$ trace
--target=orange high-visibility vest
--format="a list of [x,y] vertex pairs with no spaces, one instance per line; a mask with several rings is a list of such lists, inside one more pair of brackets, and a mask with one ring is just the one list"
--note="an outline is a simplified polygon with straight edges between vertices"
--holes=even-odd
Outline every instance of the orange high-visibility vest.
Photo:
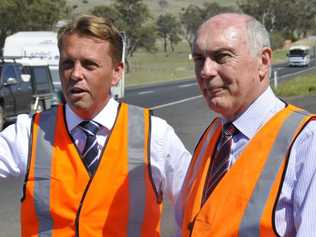
[[161,208],[161,203],[157,195],[151,175],[149,159],[150,151],[150,111],[148,110],[122,103],[120,105],[116,121],[103,149],[95,175],[90,177],[85,167],[78,151],[66,127],[64,111],[64,106],[59,106],[49,111],[45,111],[34,116],[31,132],[30,156],[24,189],[21,212],[22,236],[43,236],[62,237],[79,236],[83,237],[96,236],[126,237],[133,236],[138,237],[159,236]]
[[283,177],[285,174],[289,151],[294,140],[309,120],[315,118],[304,111],[291,105],[289,105],[279,112],[269,121],[262,127],[241,153],[238,159],[219,182],[202,207],[201,206],[202,195],[208,169],[213,152],[215,151],[216,143],[221,133],[222,127],[221,120],[216,118],[206,130],[197,146],[184,183],[183,191],[181,194],[180,201],[184,211],[182,226],[182,236],[187,237],[201,237],[260,236],[264,237],[277,236],[274,224],[274,207],[278,199],[278,195],[282,187]]

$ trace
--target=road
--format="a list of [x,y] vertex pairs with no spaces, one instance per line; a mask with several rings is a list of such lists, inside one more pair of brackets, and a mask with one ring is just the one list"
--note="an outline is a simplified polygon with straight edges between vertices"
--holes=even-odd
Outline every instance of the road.
[[[174,105],[193,99],[197,97],[201,97],[199,89],[196,80],[192,78],[187,80],[171,82],[162,83],[144,86],[136,87],[129,88],[126,92],[124,101],[133,104],[154,109],[158,109],[167,105]],[[311,71],[316,71],[316,62],[314,58],[311,58],[311,64],[307,67],[288,67],[286,63],[277,64],[272,66],[271,71],[271,84],[274,85],[276,77],[278,84],[295,76],[301,74]]]
[[[192,152],[197,141],[200,135],[211,119],[215,115],[209,111],[204,100],[200,95],[196,84],[194,80],[187,80],[177,83],[163,84],[144,87],[132,88],[126,91],[126,100],[130,103],[148,107],[154,108],[154,114],[165,119],[175,128],[176,132],[182,140],[187,148]],[[0,237],[15,237],[19,236],[19,191],[18,187],[20,180],[15,179],[5,182],[0,180]],[[172,209],[167,202],[167,206],[164,210],[164,217],[162,221],[162,236],[165,237],[171,236],[175,229],[172,214]],[[303,107],[308,110],[316,113],[316,97],[298,97],[287,100],[290,102]],[[283,68],[280,66],[279,72],[282,73],[289,68]],[[295,68],[300,70],[304,70],[308,68]]]
[[272,70],[271,77],[272,75],[271,82],[273,83],[274,78],[277,77],[279,82],[281,82],[290,78],[297,75],[308,72],[309,71],[315,70],[316,65],[316,61],[314,57],[312,59],[311,57],[311,62],[309,66],[305,67],[290,67],[285,63],[276,64],[272,66]]

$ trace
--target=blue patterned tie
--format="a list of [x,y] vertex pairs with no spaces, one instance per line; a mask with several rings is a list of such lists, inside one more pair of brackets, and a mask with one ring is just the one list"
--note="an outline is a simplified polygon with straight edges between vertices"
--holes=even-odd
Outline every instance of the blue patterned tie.
[[222,134],[211,165],[210,165],[205,185],[204,190],[202,201],[202,206],[210,194],[214,189],[218,183],[225,174],[229,168],[229,158],[231,149],[232,139],[234,135],[235,135],[239,132],[237,128],[231,123],[228,123],[224,125]]
[[101,127],[102,126],[93,121],[84,121],[79,124],[79,126],[83,131],[86,135],[86,141],[85,146],[82,152],[82,155],[83,161],[86,167],[89,171],[92,176],[95,172],[98,162],[98,145],[96,137],[97,132],[98,132]]

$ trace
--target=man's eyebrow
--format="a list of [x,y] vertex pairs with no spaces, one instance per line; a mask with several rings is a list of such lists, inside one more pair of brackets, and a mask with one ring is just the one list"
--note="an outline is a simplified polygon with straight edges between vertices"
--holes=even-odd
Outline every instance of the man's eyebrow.
[[230,52],[234,51],[232,48],[228,47],[222,47],[212,50],[213,53],[225,51],[232,51]]
[[210,50],[203,50],[196,48],[198,49],[193,49],[192,51],[192,55],[215,55],[224,51],[234,52],[235,51],[231,48],[229,47],[223,47],[219,48]]

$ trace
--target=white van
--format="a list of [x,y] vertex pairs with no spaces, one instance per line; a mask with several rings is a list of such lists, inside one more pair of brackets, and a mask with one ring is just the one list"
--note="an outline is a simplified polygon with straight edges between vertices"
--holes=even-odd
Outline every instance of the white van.
[[[46,63],[49,67],[53,81],[54,86],[57,90],[61,90],[61,83],[59,77],[59,50],[57,44],[57,33],[49,31],[21,31],[6,37],[4,46],[3,51],[3,57],[8,58],[14,58],[19,59],[21,63],[26,62],[30,62],[39,60]],[[123,77],[117,85],[112,87],[111,90],[113,97],[117,99],[120,99],[124,97],[125,84],[124,82],[125,78],[123,73]],[[125,57],[123,53],[123,58]],[[125,53],[125,50],[122,51]]]
[[310,47],[302,45],[298,45],[290,47],[287,55],[288,57],[288,66],[308,66],[310,63]]
[[[57,45],[57,33],[49,31],[21,31],[8,36],[5,40],[3,51],[3,57],[8,58],[18,58],[23,65],[24,62],[29,63],[41,63],[46,63],[50,68],[58,68],[59,60],[59,51]],[[53,82],[55,87],[60,88],[60,83],[59,76],[53,78]]]

